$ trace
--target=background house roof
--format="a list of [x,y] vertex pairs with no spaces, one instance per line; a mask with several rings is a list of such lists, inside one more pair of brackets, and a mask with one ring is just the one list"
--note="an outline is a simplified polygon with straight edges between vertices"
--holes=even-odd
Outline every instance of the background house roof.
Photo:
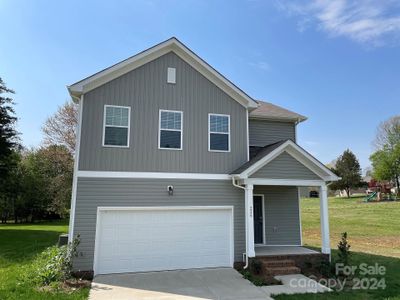
[[261,119],[282,120],[286,120],[286,121],[298,123],[306,120],[308,118],[304,116],[286,109],[268,102],[257,100],[257,102],[259,105],[257,108],[249,113],[249,117],[255,119]]

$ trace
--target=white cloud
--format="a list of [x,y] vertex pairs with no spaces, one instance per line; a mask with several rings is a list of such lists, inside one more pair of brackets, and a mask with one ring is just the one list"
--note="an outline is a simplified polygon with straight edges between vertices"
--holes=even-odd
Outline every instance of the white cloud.
[[278,8],[283,11],[290,17],[299,17],[298,30],[301,31],[307,30],[310,26],[315,26],[320,30],[326,32],[332,36],[342,36],[361,43],[376,46],[382,46],[397,38],[400,33],[400,2],[393,0],[354,0],[350,1],[342,0],[313,0],[306,2],[301,1],[279,0],[276,2]]
[[263,71],[269,71],[271,68],[269,64],[270,63],[268,63],[264,61],[258,61],[256,62],[249,62],[250,66],[257,68]]

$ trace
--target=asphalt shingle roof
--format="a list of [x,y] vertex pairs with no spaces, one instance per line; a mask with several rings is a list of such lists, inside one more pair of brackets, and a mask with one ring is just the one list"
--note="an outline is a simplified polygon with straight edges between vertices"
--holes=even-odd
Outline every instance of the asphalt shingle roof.
[[304,121],[308,118],[304,116],[286,109],[268,102],[260,101],[262,100],[257,100],[259,107],[254,110],[250,112],[249,117],[252,118],[260,118],[276,120],[285,120],[293,122],[300,122]]
[[239,174],[241,173],[270,153],[277,148],[287,141],[287,139],[275,143],[264,146],[261,150],[259,150],[257,154],[251,159],[245,163],[237,169],[230,174]]

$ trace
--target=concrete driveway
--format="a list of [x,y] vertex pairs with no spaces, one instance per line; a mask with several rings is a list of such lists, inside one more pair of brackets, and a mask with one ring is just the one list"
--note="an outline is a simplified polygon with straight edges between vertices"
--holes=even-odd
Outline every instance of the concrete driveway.
[[121,274],[99,275],[94,278],[90,293],[89,300],[110,300],[115,299],[122,300],[126,299],[135,300],[194,300],[205,299],[228,300],[261,300],[272,299],[260,288],[255,286],[248,281],[242,278],[242,275],[235,270],[230,268],[218,268],[216,269],[198,269],[158,272]]

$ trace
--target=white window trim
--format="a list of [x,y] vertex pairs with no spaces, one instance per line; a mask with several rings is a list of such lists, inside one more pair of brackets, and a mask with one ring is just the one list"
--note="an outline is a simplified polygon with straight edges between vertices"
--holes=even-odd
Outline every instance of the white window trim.
[[[159,112],[159,117],[158,136],[158,149],[161,150],[183,150],[183,111],[170,110],[160,109]],[[179,132],[179,130],[181,134],[180,137],[181,143],[180,148],[165,148],[160,146],[161,138],[161,130],[170,131],[174,131]],[[180,113],[181,115],[181,128],[180,130],[176,129],[162,129],[161,126],[161,113],[163,112],[167,112]]]
[[[130,133],[131,113],[131,107],[129,106],[109,105],[105,104],[107,105],[104,105],[103,119],[103,128],[102,145],[103,147],[118,148],[129,148],[130,144]],[[106,111],[107,107],[126,108],[128,109],[128,126],[126,126],[106,125]],[[105,128],[107,127],[126,128],[128,128],[127,139],[127,145],[106,145],[105,142]]]
[[[229,153],[231,150],[231,136],[230,115],[225,114],[209,113],[208,116],[208,151],[211,152],[216,152]],[[212,150],[210,147],[210,137],[211,133],[220,134],[227,134],[228,136],[228,150]],[[228,133],[216,132],[211,132],[210,127],[210,120],[211,116],[221,116],[228,117]]]
[[257,196],[262,198],[262,215],[263,223],[262,234],[263,240],[261,244],[257,243],[257,245],[255,242],[255,246],[257,246],[266,245],[266,241],[265,218],[265,198],[264,194],[253,194],[253,208],[254,206],[254,197]]

